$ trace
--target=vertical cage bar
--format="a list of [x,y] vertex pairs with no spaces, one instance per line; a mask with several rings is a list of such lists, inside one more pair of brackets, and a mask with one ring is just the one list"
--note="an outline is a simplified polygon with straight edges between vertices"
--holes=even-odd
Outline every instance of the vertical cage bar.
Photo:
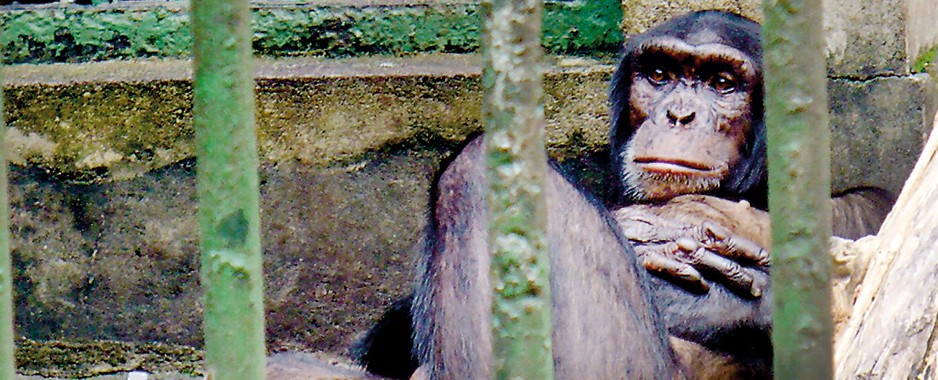
[[764,29],[765,99],[768,146],[769,204],[772,227],[773,283],[774,291],[773,332],[775,379],[828,379],[833,377],[832,335],[829,240],[831,235],[830,216],[830,149],[828,123],[828,105],[821,0],[765,0],[764,5],[765,18]]
[[543,106],[541,28],[542,0],[482,0],[482,9],[485,16],[482,49],[484,64],[483,79],[484,95],[483,118],[485,123],[488,157],[489,248],[492,253],[493,311],[494,373],[497,378],[553,379],[553,359],[551,345],[552,322],[546,235],[546,203],[543,191],[547,165],[544,145],[545,123]]
[[6,130],[3,94],[2,87],[0,87],[0,379],[13,379],[15,374],[14,316],[12,296],[12,280],[13,276],[9,244],[9,231],[8,168],[5,140]]
[[254,89],[251,42],[251,16],[248,0],[192,0],[192,13],[194,44],[194,126],[196,134],[200,232],[202,257],[201,278],[204,294],[204,329],[207,371],[212,379],[263,379],[265,356],[262,263],[259,232],[259,200],[256,143],[254,120]]

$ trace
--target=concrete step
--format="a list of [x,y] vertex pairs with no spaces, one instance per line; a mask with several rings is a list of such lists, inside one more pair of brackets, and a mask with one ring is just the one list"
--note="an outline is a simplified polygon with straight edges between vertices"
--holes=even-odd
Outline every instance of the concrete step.
[[[481,103],[479,56],[443,54],[403,58],[373,57],[332,60],[309,58],[259,59],[256,65],[257,121],[261,161],[272,163],[294,160],[320,167],[360,164],[367,154],[387,149],[390,145],[435,142],[455,144],[481,128],[478,120]],[[115,61],[81,64],[23,65],[5,67],[7,119],[12,162],[19,165],[41,167],[66,178],[88,181],[126,179],[192,157],[194,151],[191,118],[191,63],[181,60],[156,60],[152,61]],[[612,67],[608,62],[579,58],[553,57],[545,81],[549,142],[555,153],[567,156],[589,150],[599,150],[606,140],[606,87]]]

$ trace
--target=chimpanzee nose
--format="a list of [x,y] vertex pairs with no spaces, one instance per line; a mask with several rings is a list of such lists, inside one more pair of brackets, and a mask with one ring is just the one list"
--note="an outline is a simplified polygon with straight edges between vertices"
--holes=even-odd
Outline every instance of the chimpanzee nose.
[[667,110],[667,116],[670,122],[675,125],[687,125],[695,119],[696,113],[692,111],[682,112],[675,112],[672,110]]

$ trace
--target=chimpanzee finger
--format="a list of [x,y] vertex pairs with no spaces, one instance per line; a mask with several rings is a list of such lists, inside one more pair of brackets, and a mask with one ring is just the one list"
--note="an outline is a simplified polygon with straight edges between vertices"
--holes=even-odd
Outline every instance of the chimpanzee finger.
[[706,293],[709,289],[709,285],[703,278],[699,271],[687,264],[658,253],[648,252],[642,256],[643,264],[645,268],[656,275],[677,281],[683,286],[693,291],[700,293]]
[[670,226],[668,221],[655,215],[643,215],[635,215],[625,218],[621,218],[617,219],[618,223],[624,234],[633,244],[640,245],[646,245],[661,242],[670,241],[675,236],[679,235],[680,229]]
[[702,247],[691,253],[688,261],[696,263],[695,267],[700,268],[706,268],[720,275],[722,280],[729,288],[735,292],[757,298],[762,295],[764,285],[757,281],[755,275],[735,262],[703,247]]
[[720,255],[728,258],[746,260],[756,264],[762,267],[771,267],[771,258],[769,252],[758,244],[748,239],[738,236],[731,235],[726,229],[711,222],[704,222],[701,227],[709,238],[706,247]]

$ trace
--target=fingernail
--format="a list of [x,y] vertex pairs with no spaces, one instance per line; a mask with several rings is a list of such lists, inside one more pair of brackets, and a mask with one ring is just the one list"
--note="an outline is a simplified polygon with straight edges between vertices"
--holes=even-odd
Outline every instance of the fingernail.
[[751,295],[756,298],[757,298],[761,297],[762,293],[762,289],[759,287],[752,287],[751,290]]
[[676,239],[676,243],[679,248],[686,252],[692,252],[696,250],[699,246],[698,242],[697,242],[692,239],[684,237]]

